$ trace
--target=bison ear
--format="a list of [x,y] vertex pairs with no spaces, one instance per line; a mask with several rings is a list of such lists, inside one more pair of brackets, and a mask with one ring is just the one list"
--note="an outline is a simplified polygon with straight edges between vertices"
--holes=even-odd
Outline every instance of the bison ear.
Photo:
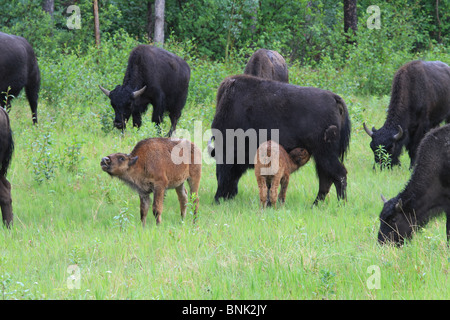
[[139,90],[133,92],[132,94],[133,98],[137,98],[138,97],[146,90],[146,86],[145,86]]
[[110,95],[110,91],[104,88],[100,85],[99,86],[99,87],[104,94],[109,97]]
[[129,162],[128,166],[132,166],[137,162],[138,158],[138,156],[134,156],[136,157],[131,158]]

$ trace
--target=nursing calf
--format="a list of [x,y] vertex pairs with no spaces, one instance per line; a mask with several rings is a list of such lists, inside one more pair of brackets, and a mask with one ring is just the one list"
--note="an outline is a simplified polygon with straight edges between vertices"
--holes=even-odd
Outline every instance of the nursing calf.
[[310,155],[306,149],[302,148],[295,148],[288,154],[283,147],[274,141],[270,140],[261,144],[257,151],[254,162],[255,174],[259,189],[260,201],[262,208],[266,208],[268,197],[269,199],[268,205],[276,206],[278,188],[281,184],[281,189],[278,197],[281,203],[285,202],[286,195],[290,174],[292,173],[308,162]]
[[128,184],[132,188],[138,192],[140,199],[140,212],[142,225],[145,226],[150,203],[150,194],[154,192],[153,211],[157,224],[161,223],[161,217],[165,190],[174,188],[177,192],[182,218],[185,217],[188,200],[184,182],[187,181],[190,187],[190,192],[195,194],[195,215],[198,209],[198,192],[201,175],[201,150],[189,141],[184,139],[156,138],[151,138],[140,141],[129,154],[115,153],[103,158],[101,162],[101,168],[112,177],[116,177]]

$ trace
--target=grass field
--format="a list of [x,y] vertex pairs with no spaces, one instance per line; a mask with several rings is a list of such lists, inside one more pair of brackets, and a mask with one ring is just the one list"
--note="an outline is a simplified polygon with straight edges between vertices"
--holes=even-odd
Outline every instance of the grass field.
[[[32,126],[28,104],[23,95],[14,101],[10,115],[16,147],[8,178],[12,185],[14,225],[11,231],[0,227],[0,299],[450,299],[449,278],[450,260],[445,235],[445,220],[443,216],[432,221],[402,248],[377,245],[378,219],[382,206],[381,193],[389,199],[401,191],[409,178],[409,157],[404,153],[401,158],[402,167],[387,171],[372,170],[373,156],[369,146],[369,138],[361,127],[363,121],[378,128],[383,124],[389,97],[362,97],[342,95],[347,103],[352,119],[351,146],[345,162],[348,172],[348,202],[338,203],[334,186],[325,201],[316,207],[310,207],[319,189],[313,160],[291,176],[285,205],[278,209],[259,210],[257,186],[253,171],[248,171],[239,182],[239,193],[235,199],[215,205],[213,199],[217,184],[214,164],[204,162],[200,192],[200,206],[197,223],[193,226],[191,210],[183,223],[180,218],[178,201],[174,190],[169,191],[165,199],[161,225],[157,227],[150,212],[145,229],[141,227],[139,217],[139,199],[136,193],[116,179],[112,179],[100,169],[100,158],[114,152],[129,152],[139,140],[155,135],[156,131],[150,120],[151,106],[140,130],[129,128],[124,133],[108,128],[113,117],[106,117],[110,102],[103,96],[100,103],[71,104],[64,101],[39,100],[39,126]],[[209,128],[214,112],[214,102],[199,103],[190,98],[178,126],[192,131],[194,120],[202,121],[203,131]],[[167,132],[169,124],[166,118],[163,131]],[[206,140],[201,148],[206,151]]]

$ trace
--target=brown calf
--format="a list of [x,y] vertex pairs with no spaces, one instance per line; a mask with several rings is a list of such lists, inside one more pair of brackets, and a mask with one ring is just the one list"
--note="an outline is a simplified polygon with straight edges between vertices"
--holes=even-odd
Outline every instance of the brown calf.
[[103,158],[101,162],[101,168],[112,177],[116,177],[123,181],[138,192],[140,199],[140,212],[142,225],[145,226],[146,218],[148,212],[150,201],[150,193],[154,192],[153,207],[153,213],[156,219],[157,224],[161,223],[161,216],[163,205],[165,190],[175,188],[180,203],[181,215],[184,219],[188,200],[184,183],[187,179],[190,188],[190,192],[196,194],[195,203],[195,209],[194,214],[196,214],[198,209],[198,192],[201,175],[201,150],[189,141],[184,139],[156,138],[150,138],[141,141],[135,146],[131,154],[115,153]]
[[278,188],[281,183],[281,189],[278,197],[281,203],[285,202],[287,188],[288,186],[290,174],[308,162],[310,155],[306,149],[302,148],[295,148],[288,154],[282,146],[271,140],[270,140],[260,145],[255,156],[255,174],[259,189],[261,207],[266,208],[267,198],[269,198],[269,205],[276,206]]

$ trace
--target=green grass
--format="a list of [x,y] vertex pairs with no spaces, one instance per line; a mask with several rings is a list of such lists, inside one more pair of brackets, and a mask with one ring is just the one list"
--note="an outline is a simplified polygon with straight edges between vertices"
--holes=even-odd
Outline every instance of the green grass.
[[[139,140],[155,135],[156,131],[150,120],[151,106],[140,130],[128,129],[123,134],[116,130],[102,129],[102,119],[109,107],[105,96],[102,104],[87,101],[81,105],[69,105],[65,101],[51,102],[42,99],[38,109],[39,126],[32,126],[28,104],[23,96],[14,101],[10,115],[16,148],[8,178],[12,185],[14,225],[11,231],[0,227],[0,299],[448,299],[449,252],[446,244],[444,216],[432,221],[402,248],[377,245],[378,219],[382,206],[381,193],[387,198],[393,197],[402,189],[409,178],[409,157],[404,153],[401,158],[402,167],[383,171],[372,171],[373,155],[369,147],[369,138],[362,128],[362,121],[379,128],[384,120],[388,97],[357,97],[342,94],[349,107],[353,126],[350,150],[345,162],[348,172],[348,202],[337,202],[334,186],[324,202],[311,208],[319,187],[313,161],[292,175],[285,205],[278,209],[260,210],[257,186],[253,171],[248,171],[239,182],[239,193],[235,199],[217,205],[212,202],[217,185],[214,165],[204,163],[200,191],[200,208],[197,223],[193,226],[191,213],[181,222],[176,192],[169,191],[165,199],[161,225],[157,227],[150,212],[145,229],[141,227],[139,217],[139,199],[136,193],[116,179],[112,179],[100,169],[100,158],[114,152],[129,152]],[[193,130],[193,120],[203,120],[203,130],[209,129],[214,110],[214,101],[201,103],[191,96],[178,127]],[[381,289],[372,289],[367,284],[371,266],[379,267]],[[79,289],[73,287],[68,271],[75,264],[79,269]],[[43,168],[44,163],[53,169],[47,181]],[[169,123],[164,121],[164,132],[168,131]]]

